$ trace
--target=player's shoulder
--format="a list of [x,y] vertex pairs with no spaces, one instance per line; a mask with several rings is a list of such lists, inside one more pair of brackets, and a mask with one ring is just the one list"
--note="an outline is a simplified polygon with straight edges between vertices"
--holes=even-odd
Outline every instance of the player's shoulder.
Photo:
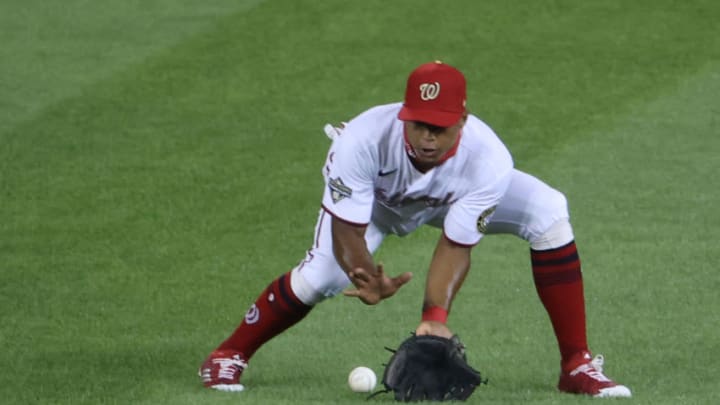
[[472,159],[483,164],[491,164],[497,168],[503,170],[513,166],[512,156],[504,143],[492,128],[482,120],[476,116],[469,114],[463,130],[461,144],[468,154],[476,158]]
[[398,125],[397,115],[402,106],[401,103],[388,104],[371,107],[348,121],[344,129],[341,137],[347,142],[364,144],[368,143],[373,144],[379,143],[397,129]]
[[376,161],[384,148],[399,132],[397,114],[401,107],[400,102],[372,107],[349,120],[339,135],[333,138],[332,151],[343,156],[348,160],[357,159],[369,162]]
[[376,132],[383,129],[392,127],[397,121],[397,116],[402,106],[402,103],[392,103],[372,107],[364,111],[349,121],[347,127],[353,129],[363,130],[372,132]]
[[397,115],[402,107],[402,102],[394,102],[385,104],[373,106],[360,114],[362,115],[366,114],[375,116],[376,115],[384,116],[388,116],[394,119],[397,118]]
[[479,118],[473,115],[468,115],[467,120],[463,128],[463,139],[467,140],[468,147],[478,148],[486,150],[492,150],[496,148],[505,148],[504,144],[500,138],[490,126]]
[[467,119],[465,125],[463,129],[463,133],[467,134],[472,139],[476,139],[480,141],[489,141],[495,138],[499,139],[497,135],[493,129],[485,122],[478,117],[472,114],[468,114]]

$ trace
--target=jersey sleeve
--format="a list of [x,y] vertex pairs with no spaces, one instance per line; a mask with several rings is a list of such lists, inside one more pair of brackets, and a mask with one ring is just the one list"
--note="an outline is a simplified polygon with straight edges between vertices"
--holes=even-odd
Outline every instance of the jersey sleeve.
[[512,162],[509,164],[490,172],[494,173],[492,178],[488,178],[486,170],[482,171],[486,174],[478,176],[478,188],[473,192],[466,195],[454,203],[450,208],[444,220],[443,229],[446,237],[455,243],[466,246],[472,246],[478,243],[485,231],[488,223],[509,185],[512,177]]
[[325,188],[322,203],[324,209],[334,216],[347,222],[364,226],[370,222],[374,200],[374,182],[377,169],[377,152],[372,143],[360,133],[356,127],[351,122],[334,141],[330,149],[323,172],[325,179]]

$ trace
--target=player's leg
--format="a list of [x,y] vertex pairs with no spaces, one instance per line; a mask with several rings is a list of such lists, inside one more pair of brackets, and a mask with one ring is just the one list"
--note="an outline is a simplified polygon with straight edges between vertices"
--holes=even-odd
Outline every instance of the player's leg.
[[602,375],[601,364],[596,361],[593,365],[587,343],[585,305],[581,265],[568,212],[567,202],[564,195],[533,176],[516,170],[506,195],[498,206],[488,225],[488,233],[507,233],[516,235],[529,242],[533,277],[537,293],[549,316],[556,336],[561,356],[562,376],[568,376],[579,368],[586,371],[572,376],[579,376],[568,383],[568,378],[561,378],[559,386],[560,390],[602,396],[630,396],[628,388],[616,384]]
[[[242,322],[235,330],[206,360],[201,368],[204,386],[226,391],[240,391],[244,388],[239,382],[240,375],[253,355],[263,344],[303,319],[317,303],[340,292],[351,282],[335,260],[332,248],[331,216],[321,209],[315,231],[314,243],[303,261],[293,269],[272,281],[249,308]],[[366,230],[366,239],[369,250],[374,253],[385,236],[371,224]]]
[[530,242],[532,271],[537,292],[551,319],[558,342],[563,362],[578,352],[587,350],[584,301],[582,278],[580,263],[569,218],[566,200],[562,193],[558,192],[536,178],[516,170],[506,195],[497,208],[488,225],[488,234],[497,233],[507,233],[516,235]]

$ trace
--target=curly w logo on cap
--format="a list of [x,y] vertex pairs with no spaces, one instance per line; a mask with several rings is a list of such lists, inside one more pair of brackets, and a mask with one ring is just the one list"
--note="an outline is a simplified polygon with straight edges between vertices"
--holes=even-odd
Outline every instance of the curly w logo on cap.
[[465,111],[466,97],[466,81],[464,75],[457,69],[449,65],[438,61],[424,64],[415,69],[410,75],[407,82],[404,104],[398,115],[399,119],[405,121],[418,121],[441,127],[451,126],[458,122]]

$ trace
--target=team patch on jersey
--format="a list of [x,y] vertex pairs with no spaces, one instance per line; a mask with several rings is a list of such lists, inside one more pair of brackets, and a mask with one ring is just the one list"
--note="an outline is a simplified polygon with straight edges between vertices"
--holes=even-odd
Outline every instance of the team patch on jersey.
[[493,214],[496,209],[497,206],[494,206],[487,209],[481,213],[477,221],[477,228],[480,233],[485,233],[487,232],[487,228],[489,221],[489,217]]
[[333,203],[337,203],[339,201],[352,195],[352,189],[351,189],[345,185],[340,177],[335,178],[330,178],[328,185]]

